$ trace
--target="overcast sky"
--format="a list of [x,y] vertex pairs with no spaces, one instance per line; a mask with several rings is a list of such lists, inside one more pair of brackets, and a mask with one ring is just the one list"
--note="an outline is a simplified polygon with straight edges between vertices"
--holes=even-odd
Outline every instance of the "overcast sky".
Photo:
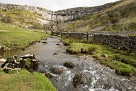
[[33,6],[37,6],[45,8],[50,10],[54,10],[54,11],[68,8],[79,7],[84,6],[88,6],[88,7],[101,5],[106,3],[118,1],[119,0],[0,0],[1,3],[6,3],[15,4],[19,4]]

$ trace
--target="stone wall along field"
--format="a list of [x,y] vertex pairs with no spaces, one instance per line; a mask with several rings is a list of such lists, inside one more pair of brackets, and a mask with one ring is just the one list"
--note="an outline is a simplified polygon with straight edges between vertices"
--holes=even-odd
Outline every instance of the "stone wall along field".
[[93,33],[62,33],[62,35],[66,37],[70,37],[74,38],[81,39],[85,40],[90,43],[92,42],[104,44],[109,45],[114,48],[121,49],[121,50],[125,50],[136,51],[136,36],[120,35],[122,34],[118,35],[120,34],[107,34]]

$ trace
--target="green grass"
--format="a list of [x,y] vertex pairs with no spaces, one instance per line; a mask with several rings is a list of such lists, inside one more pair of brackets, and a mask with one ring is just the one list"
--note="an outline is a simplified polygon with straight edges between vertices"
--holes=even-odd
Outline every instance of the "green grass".
[[56,91],[56,90],[53,86],[52,84],[43,74],[35,72],[31,73],[25,70],[18,71],[20,72],[19,73],[9,74],[2,72],[1,68],[0,70],[0,91]]
[[66,39],[62,39],[63,44],[66,45],[70,45],[71,42],[72,44],[73,40],[72,39],[68,39],[64,38]]
[[130,55],[132,54],[125,51],[117,50],[111,48],[111,47],[103,45],[96,44],[92,44],[78,43],[71,43],[69,47],[67,48],[67,52],[74,54],[80,54],[82,53],[86,54],[90,54],[96,59],[100,61],[100,63],[105,65],[113,69],[115,69],[116,72],[121,75],[126,76],[131,76],[136,74],[136,55],[134,54]]
[[0,24],[0,45],[4,45],[11,48],[20,48],[28,46],[28,45],[33,43],[33,42],[41,40],[42,38],[47,37],[47,36],[48,35],[43,32],[39,30],[33,30],[23,29],[12,25],[1,23]]
[[130,76],[135,74],[136,73],[136,69],[135,62],[136,64],[136,59],[135,55],[132,55],[124,51],[118,50],[113,49],[108,46],[103,45],[99,45],[100,49],[101,50],[97,50],[93,56],[101,62],[99,63],[101,63],[113,69],[115,69],[118,74],[126,76]]
[[108,60],[102,59],[97,59],[101,62],[100,63],[105,65],[113,69],[115,69],[116,73],[120,75],[126,76],[130,76],[135,75],[136,69],[136,68],[135,68],[132,66],[128,64],[126,64],[122,62],[114,60],[110,60],[106,59]]
[[134,57],[130,56],[132,57],[128,56],[119,54],[115,54],[117,55],[114,55],[114,60],[116,60],[124,63],[129,64],[135,67],[136,67],[136,57]]
[[69,52],[75,54],[83,53],[87,53],[91,54],[97,50],[99,49],[97,49],[98,47],[97,46],[83,43],[71,43],[67,50]]

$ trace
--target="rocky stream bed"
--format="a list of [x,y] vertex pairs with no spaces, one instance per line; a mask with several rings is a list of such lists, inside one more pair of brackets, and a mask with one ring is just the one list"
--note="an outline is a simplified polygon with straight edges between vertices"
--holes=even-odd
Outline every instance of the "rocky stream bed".
[[[97,61],[90,56],[88,55],[83,55],[79,56],[75,55],[71,55],[67,53],[66,52],[66,47],[60,42],[60,38],[58,37],[52,36],[54,37],[50,37],[46,40],[43,40],[42,42],[34,44],[35,45],[30,46],[24,50],[14,50],[10,52],[1,53],[0,56],[0,58],[5,58],[8,56],[19,55],[19,56],[27,54],[33,54],[37,57],[35,58],[40,61],[40,63],[38,71],[44,74],[51,80],[53,84],[58,90],[59,91],[136,91],[136,78],[134,77],[129,78],[120,76],[115,73],[115,71],[109,68],[102,65]],[[67,62],[69,64],[64,64]]]

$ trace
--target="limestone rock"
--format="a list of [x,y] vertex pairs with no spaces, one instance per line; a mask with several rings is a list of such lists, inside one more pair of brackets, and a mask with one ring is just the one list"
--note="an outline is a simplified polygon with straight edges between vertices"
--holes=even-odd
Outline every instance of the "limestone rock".
[[2,58],[4,59],[0,59],[0,63],[5,63],[6,61],[6,59]]
[[74,87],[76,87],[81,84],[82,75],[80,74],[76,74],[73,79],[73,83]]
[[29,70],[38,70],[39,61],[35,59],[35,56],[31,54],[26,54],[28,55],[21,56],[20,62],[20,66],[21,68],[25,68]]
[[46,44],[48,42],[44,41],[42,43]]
[[75,66],[76,65],[71,62],[65,62],[64,65],[65,67],[70,68],[74,68]]
[[50,79],[51,77],[52,79],[52,74],[49,72],[44,73],[45,76]]
[[60,74],[64,71],[63,67],[57,66],[59,65],[54,65],[51,69],[51,71],[55,74]]
[[20,57],[23,59],[28,59],[26,58],[35,59],[35,56],[31,54],[27,54],[23,56]]

